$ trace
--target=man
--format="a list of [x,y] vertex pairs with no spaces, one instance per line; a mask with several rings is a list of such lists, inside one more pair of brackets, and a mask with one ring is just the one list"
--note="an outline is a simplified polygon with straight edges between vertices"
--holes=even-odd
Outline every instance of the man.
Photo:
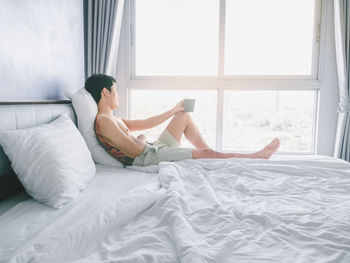
[[[86,90],[91,93],[98,106],[98,112],[95,122],[95,131],[98,139],[102,146],[114,157],[119,160],[125,165],[138,165],[143,166],[157,164],[162,161],[177,161],[186,159],[213,158],[256,158],[269,159],[278,149],[280,145],[280,140],[276,138],[261,150],[250,154],[228,153],[224,153],[215,151],[208,146],[202,137],[200,132],[190,115],[185,112],[183,101],[181,101],[171,109],[161,114],[142,120],[127,120],[113,115],[113,110],[119,106],[119,102],[116,83],[115,79],[111,76],[100,74],[94,74],[87,79],[85,83]],[[135,131],[149,129],[159,125],[171,117],[173,117],[169,124],[159,137],[154,143],[148,143],[143,135],[136,137],[129,132]],[[179,148],[183,133],[195,148]]]

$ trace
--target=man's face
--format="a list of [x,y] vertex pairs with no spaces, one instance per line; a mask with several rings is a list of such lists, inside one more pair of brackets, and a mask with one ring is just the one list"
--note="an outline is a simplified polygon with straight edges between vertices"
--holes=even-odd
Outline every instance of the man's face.
[[113,81],[113,85],[110,88],[110,92],[108,89],[104,90],[108,93],[103,93],[105,94],[104,97],[106,101],[106,102],[112,109],[116,109],[119,105],[119,100],[117,91],[117,87],[115,83]]
[[117,108],[119,105],[119,99],[117,91],[117,87],[115,83],[113,83],[113,85],[111,87],[110,97],[111,99],[111,105],[113,105],[113,109]]

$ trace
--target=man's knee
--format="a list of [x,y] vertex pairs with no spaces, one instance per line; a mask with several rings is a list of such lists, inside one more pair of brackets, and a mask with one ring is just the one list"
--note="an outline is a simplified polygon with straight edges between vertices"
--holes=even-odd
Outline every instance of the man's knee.
[[204,158],[208,158],[212,157],[215,153],[215,151],[210,148],[205,148],[203,149],[194,149],[192,153],[193,153],[193,159]]
[[178,118],[180,118],[188,120],[190,117],[190,116],[187,112],[183,111],[177,111],[179,112],[175,113],[175,117]]

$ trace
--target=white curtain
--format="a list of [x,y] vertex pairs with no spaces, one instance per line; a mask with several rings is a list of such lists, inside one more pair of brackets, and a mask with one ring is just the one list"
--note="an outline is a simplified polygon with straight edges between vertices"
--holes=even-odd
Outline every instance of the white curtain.
[[84,0],[84,39],[85,51],[84,55],[85,61],[85,79],[94,73],[101,73],[114,76],[116,68],[120,34],[124,5],[124,0]]
[[340,99],[338,109],[338,120],[336,138],[334,153],[334,157],[340,158],[350,162],[350,103],[349,96],[350,92],[349,73],[350,46],[349,48],[350,40],[350,19],[349,0],[334,0],[334,18],[335,40],[336,54],[338,77]]

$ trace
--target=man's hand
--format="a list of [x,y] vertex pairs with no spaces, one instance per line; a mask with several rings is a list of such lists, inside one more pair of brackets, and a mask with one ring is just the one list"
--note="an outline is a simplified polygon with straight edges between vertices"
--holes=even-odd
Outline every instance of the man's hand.
[[181,101],[177,103],[175,107],[173,108],[174,114],[178,112],[179,111],[184,111],[184,100],[181,100]]

